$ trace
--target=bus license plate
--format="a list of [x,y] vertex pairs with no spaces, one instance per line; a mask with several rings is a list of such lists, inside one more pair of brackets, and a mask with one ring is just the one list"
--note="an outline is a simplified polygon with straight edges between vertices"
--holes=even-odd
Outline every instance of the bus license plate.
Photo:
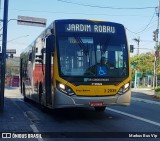
[[91,102],[88,104],[92,107],[100,107],[104,105],[104,103],[102,102]]

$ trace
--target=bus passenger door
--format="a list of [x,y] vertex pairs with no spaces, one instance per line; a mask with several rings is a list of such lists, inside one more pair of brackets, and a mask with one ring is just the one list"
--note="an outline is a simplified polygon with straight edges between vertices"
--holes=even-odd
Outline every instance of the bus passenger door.
[[45,67],[45,82],[46,98],[46,105],[48,106],[52,106],[52,84],[53,80],[52,82],[52,76],[51,78],[53,71],[53,56],[52,56],[54,48],[54,37],[55,36],[51,35],[47,37],[46,42],[46,52]]

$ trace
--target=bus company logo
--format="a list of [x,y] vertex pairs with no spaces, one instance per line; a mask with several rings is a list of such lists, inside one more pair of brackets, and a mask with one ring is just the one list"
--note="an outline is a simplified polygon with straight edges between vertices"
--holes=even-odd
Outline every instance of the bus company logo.
[[92,85],[102,85],[102,83],[92,83]]
[[93,81],[97,82],[95,81],[99,82],[98,81],[102,82],[103,80],[103,82],[106,81],[111,81],[107,78],[89,78],[88,81]]
[[2,133],[2,138],[12,138],[11,133]]

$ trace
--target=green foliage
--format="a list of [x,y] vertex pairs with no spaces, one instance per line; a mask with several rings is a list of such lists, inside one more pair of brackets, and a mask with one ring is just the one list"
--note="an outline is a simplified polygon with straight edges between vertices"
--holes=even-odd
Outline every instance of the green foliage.
[[160,87],[156,87],[158,88],[155,88],[155,92],[159,92],[160,91]]
[[144,53],[139,55],[134,55],[136,56],[131,57],[131,64],[136,64],[134,68],[136,69],[143,74],[144,77],[145,75],[145,73],[148,72],[153,72],[154,66],[154,54],[149,52],[148,53]]
[[20,62],[19,61],[19,57],[16,57],[12,58],[8,58],[6,61],[6,75],[12,75],[19,74],[19,66]]

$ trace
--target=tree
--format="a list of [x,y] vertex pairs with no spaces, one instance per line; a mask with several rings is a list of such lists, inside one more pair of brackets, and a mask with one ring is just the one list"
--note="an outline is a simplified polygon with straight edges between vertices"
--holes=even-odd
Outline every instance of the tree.
[[6,61],[6,74],[9,75],[13,74],[14,75],[19,75],[19,66],[20,62],[19,61],[19,57],[16,57],[12,58],[8,58]]
[[145,72],[150,71],[148,72],[153,72],[154,66],[154,54],[153,54],[149,52],[148,53],[144,53],[139,55],[134,55],[136,56],[131,57],[131,64],[135,64],[135,69],[136,69],[143,74],[145,74]]
[[157,52],[158,50],[159,54],[157,58],[157,74],[159,79],[160,77],[160,42],[157,47]]

